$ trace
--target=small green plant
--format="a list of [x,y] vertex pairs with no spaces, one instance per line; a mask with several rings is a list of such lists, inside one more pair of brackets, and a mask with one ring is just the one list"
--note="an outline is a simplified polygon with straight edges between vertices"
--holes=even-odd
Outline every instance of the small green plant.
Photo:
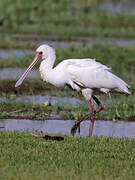
[[9,113],[5,112],[0,112],[0,119],[9,118],[11,115]]

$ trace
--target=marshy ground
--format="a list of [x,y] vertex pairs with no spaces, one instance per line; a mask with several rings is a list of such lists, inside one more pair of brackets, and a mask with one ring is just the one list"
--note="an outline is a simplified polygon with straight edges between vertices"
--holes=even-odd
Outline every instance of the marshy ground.
[[[48,114],[47,118],[49,118],[50,113],[54,112],[58,115],[62,113],[63,117],[58,118],[75,119],[81,117],[88,112],[88,107],[81,94],[72,91],[67,87],[59,88],[61,89],[56,88],[49,84],[45,83],[40,79],[40,75],[37,68],[38,68],[39,64],[36,67],[29,75],[29,77],[19,88],[15,89],[14,85],[17,79],[22,73],[24,70],[30,63],[34,55],[25,55],[22,57],[11,57],[4,59],[0,60],[1,70],[1,81],[0,85],[1,97],[1,110],[2,118],[3,113],[12,116],[9,111],[17,111],[19,117],[19,111],[25,115],[25,108],[26,110],[26,114],[33,112],[32,119],[36,113],[36,118],[40,118],[41,114]],[[118,94],[114,95],[101,95],[101,99],[105,106],[105,111],[99,114],[96,118],[103,119],[113,119],[134,120],[135,114],[135,107],[134,102],[135,98],[134,91],[135,88],[134,83],[134,74],[135,70],[134,65],[134,60],[135,56],[134,51],[135,47],[121,47],[113,45],[108,46],[106,45],[95,45],[91,46],[73,46],[62,48],[56,48],[57,58],[56,64],[60,62],[62,59],[80,57],[78,58],[88,57],[95,58],[104,64],[106,64],[110,67],[112,67],[113,72],[119,76],[125,78],[123,79],[131,85],[131,96],[122,95]],[[78,100],[82,101],[82,104],[78,102],[74,107],[68,104],[68,97],[71,102],[70,98],[78,98]],[[62,100],[60,100],[54,104],[50,101],[56,97]],[[40,96],[41,102],[35,102],[35,99],[39,99]],[[63,104],[64,98],[66,98],[67,103]],[[43,103],[47,101],[49,101],[48,106]],[[28,100],[28,94],[30,100]]]
[[[135,135],[134,131],[135,125],[135,49],[135,33],[134,29],[135,23],[135,2],[124,0],[114,1],[108,0],[97,1],[89,0],[85,1],[77,0],[64,0],[56,1],[52,0],[40,1],[23,0],[17,1],[5,0],[0,2],[0,104],[0,166],[2,179],[79,179],[109,179],[130,180],[134,179],[135,155],[134,151],[135,145],[134,139]],[[88,106],[81,94],[71,91],[68,87],[56,88],[42,81],[38,71],[39,64],[36,65],[34,70],[19,88],[15,89],[14,85],[17,79],[31,62],[34,56],[34,50],[42,43],[47,43],[55,48],[57,56],[56,65],[64,59],[75,58],[94,58],[98,61],[112,68],[113,73],[122,78],[131,85],[131,96],[117,94],[113,95],[101,95],[100,98],[106,109],[95,117],[96,119],[94,136],[110,136],[108,137],[94,137],[90,138],[84,137],[79,138],[69,136],[70,129],[75,120],[84,116],[89,111]],[[43,139],[47,132],[52,135],[57,134],[61,137],[65,139],[59,142]],[[86,121],[81,126],[81,136],[87,136],[90,122]],[[24,131],[22,132],[9,132],[11,131]],[[109,138],[111,137],[122,137],[120,138]]]

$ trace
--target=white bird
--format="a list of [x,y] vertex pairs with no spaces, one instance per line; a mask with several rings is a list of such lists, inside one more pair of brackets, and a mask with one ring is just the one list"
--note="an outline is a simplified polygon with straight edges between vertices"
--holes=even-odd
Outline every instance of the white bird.
[[[28,73],[37,62],[42,59],[39,70],[42,78],[44,82],[45,81],[52,84],[57,87],[61,87],[65,85],[71,86],[70,87],[74,90],[83,92],[82,93],[82,94],[88,102],[90,111],[90,114],[84,117],[83,119],[76,121],[75,125],[72,127],[71,132],[73,135],[80,126],[81,121],[85,120],[89,118],[91,119],[91,123],[89,132],[89,136],[92,136],[94,121],[95,114],[103,110],[103,106],[100,101],[99,101],[95,95],[98,93],[119,92],[119,93],[130,94],[129,90],[127,90],[131,87],[124,81],[122,79],[111,73],[111,69],[104,65],[94,59],[84,58],[86,59],[69,59],[65,60],[60,63],[54,68],[53,67],[54,64],[56,59],[55,50],[51,47],[47,45],[42,45],[37,48],[35,57],[31,64],[30,65],[17,82],[15,86],[16,87],[18,87],[23,81]],[[92,99],[96,102],[98,106],[96,110],[94,112],[92,105]]]

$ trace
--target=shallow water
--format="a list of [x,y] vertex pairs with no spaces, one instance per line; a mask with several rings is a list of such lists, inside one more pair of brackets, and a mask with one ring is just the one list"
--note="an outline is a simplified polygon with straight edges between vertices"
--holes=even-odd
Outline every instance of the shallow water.
[[82,40],[78,38],[79,39],[75,38],[74,39],[76,40],[72,41],[73,40],[67,41],[47,41],[46,42],[45,37],[43,37],[43,41],[39,40],[36,42],[36,46],[38,46],[42,44],[47,44],[55,48],[57,47],[60,48],[64,48],[68,46],[78,46],[82,45],[86,46],[90,46],[94,44],[112,44],[121,46],[134,45],[135,45],[135,39],[125,38],[106,37],[102,38],[98,37],[87,37]]
[[[83,40],[77,40],[68,42],[64,41],[50,41],[40,40],[36,41],[35,46],[36,47],[37,47],[42,44],[47,44],[55,48],[57,47],[59,48],[63,48],[69,46],[79,46],[83,45],[86,46],[90,46],[94,44],[100,44],[109,45],[111,44],[121,46],[131,46],[135,45],[135,39],[121,38],[101,38],[89,37]],[[0,50],[0,60],[2,60],[6,58],[12,57],[16,57],[21,58],[19,57],[24,57],[24,55],[33,54],[34,56],[34,50],[24,50],[18,49],[6,50],[2,49],[4,50]],[[27,42],[28,40],[30,44],[30,42],[28,39]]]
[[33,51],[31,50],[27,50],[13,49],[8,50],[6,49],[1,49],[0,52],[0,60],[5,58],[14,57],[15,56],[16,57],[20,57],[18,58],[22,57],[27,54],[33,54]]
[[[11,119],[7,119],[5,120],[0,120],[0,127],[4,127],[0,129],[2,130],[17,131],[31,131],[33,130],[38,131],[42,131],[45,133],[68,135],[70,134],[71,127],[74,125],[74,121],[72,120],[47,120],[43,121],[37,120],[21,120]],[[93,132],[93,136],[100,136],[115,137],[128,138],[135,138],[135,122],[130,122],[118,121],[118,122],[98,120],[99,121],[95,121],[94,131]],[[89,128],[90,122],[88,121],[86,121],[81,124],[81,131],[79,136],[78,132],[76,135],[78,136],[87,137],[89,133]]]
[[39,95],[37,95],[33,97],[31,96],[23,96],[16,98],[16,101],[30,102],[36,104],[41,104],[47,101],[50,101],[51,105],[61,104],[64,105],[77,106],[75,105],[81,104],[84,102],[79,99],[74,97],[70,98],[71,97],[65,97],[51,96],[47,95],[43,96]]
[[81,41],[81,40],[72,41],[68,42],[64,41],[40,41],[39,40],[38,45],[45,44],[47,44],[55,48],[56,47],[63,48],[69,46],[79,46],[83,45],[86,46],[90,46],[94,44],[103,44],[105,45],[110,44],[108,45],[112,44],[120,46],[128,46],[128,45],[130,46],[135,45],[135,39],[123,38],[111,38],[107,37],[101,38],[91,37],[90,37],[86,38],[87,39]]
[[135,1],[131,0],[129,1],[121,2],[117,1],[107,2],[102,2],[98,3],[98,5],[96,7],[97,10],[101,10],[106,12],[111,13],[115,15],[116,14],[124,13],[125,15],[125,13],[128,14],[134,14],[135,12]]
[[[16,79],[20,78],[20,77],[24,72],[26,69],[27,68],[2,68],[4,69],[0,69],[0,79]],[[38,70],[33,70],[35,69],[31,70],[28,74],[27,77],[32,78],[40,78],[40,74]]]
[[27,95],[17,97],[13,95],[13,96],[12,98],[12,94],[11,97],[8,98],[4,97],[0,97],[0,101],[2,102],[3,101],[7,101],[11,100],[9,101],[13,100],[11,101],[14,102],[12,101],[17,102],[21,101],[35,104],[42,104],[48,101],[49,101],[52,106],[59,104],[62,105],[73,106],[77,106],[77,105],[85,103],[85,102],[79,99],[80,98],[70,97],[60,97],[56,96],[44,95],[37,95],[33,96]]

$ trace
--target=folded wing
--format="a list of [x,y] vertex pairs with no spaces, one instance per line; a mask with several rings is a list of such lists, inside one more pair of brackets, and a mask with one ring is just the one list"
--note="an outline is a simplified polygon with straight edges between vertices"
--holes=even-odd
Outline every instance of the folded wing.
[[104,65],[94,60],[88,59],[83,59],[79,60],[70,60],[67,66],[66,70],[69,74],[73,82],[78,85],[85,88],[95,89],[99,89],[99,90],[104,92],[108,92],[111,90],[122,92],[126,92],[126,90],[128,94],[128,90],[129,86],[121,79],[115,75],[111,73],[111,69]]

